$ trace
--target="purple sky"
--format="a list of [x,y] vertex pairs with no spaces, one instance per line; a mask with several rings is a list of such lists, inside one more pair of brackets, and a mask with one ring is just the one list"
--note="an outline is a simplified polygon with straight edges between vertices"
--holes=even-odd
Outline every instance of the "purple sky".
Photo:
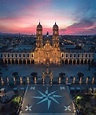
[[39,22],[39,20],[43,27],[43,32],[45,35],[46,31],[49,31],[49,34],[52,34],[52,27],[56,21],[58,25],[60,30],[60,34],[96,34],[96,0],[0,0],[0,32],[18,33],[22,33],[35,34],[36,32],[36,27]]

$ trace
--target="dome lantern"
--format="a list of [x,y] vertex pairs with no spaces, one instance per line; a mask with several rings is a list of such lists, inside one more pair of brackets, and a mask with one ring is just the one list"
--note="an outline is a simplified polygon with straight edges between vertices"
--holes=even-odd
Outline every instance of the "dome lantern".
[[53,24],[53,29],[58,29],[58,24],[57,26],[56,21],[54,25]]
[[42,29],[42,26],[39,21],[39,24],[37,26],[38,29]]

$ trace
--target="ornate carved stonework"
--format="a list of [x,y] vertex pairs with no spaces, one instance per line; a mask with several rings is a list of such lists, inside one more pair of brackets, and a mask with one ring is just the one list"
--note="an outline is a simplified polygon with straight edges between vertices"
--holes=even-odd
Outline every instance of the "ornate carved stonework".
[[[53,31],[52,42],[52,46],[51,44],[49,38],[48,40],[48,36],[47,34],[45,45],[43,44],[42,31],[41,32],[42,28],[42,26],[40,26],[40,25],[40,22],[39,24],[37,27],[37,45],[38,44],[34,52],[34,58],[35,64],[60,64],[61,51],[59,47],[59,40],[58,36],[59,38],[58,27],[56,24],[55,22],[55,25],[53,27]],[[38,34],[39,32],[38,31],[40,31],[40,33],[41,35]],[[44,46],[41,45],[42,43],[43,45]],[[41,29],[40,30],[40,28],[41,27]],[[39,46],[41,47],[38,47]],[[39,27],[39,29],[38,28]]]

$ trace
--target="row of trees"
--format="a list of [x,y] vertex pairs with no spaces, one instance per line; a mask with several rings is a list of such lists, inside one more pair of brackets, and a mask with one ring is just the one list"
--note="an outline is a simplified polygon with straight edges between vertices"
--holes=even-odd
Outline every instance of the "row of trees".
[[[84,78],[84,74],[82,72],[78,72],[77,74],[79,81],[81,77],[83,79]],[[59,72],[59,77],[61,77],[62,81],[65,77],[66,79],[66,73],[61,72],[60,74]],[[96,71],[93,75],[93,77],[95,77],[96,79]],[[72,78],[73,78],[73,76],[69,77]],[[90,78],[89,75],[88,78]]]
[[[78,78],[77,76],[78,80],[82,79],[83,81],[84,77],[84,74],[82,72],[78,72],[77,74]],[[60,73],[59,74],[59,78],[61,78],[61,80],[65,80],[67,75],[65,75],[67,74],[62,72]],[[33,72],[30,74],[33,80],[34,80],[34,78],[35,76],[37,80],[38,78],[38,73],[37,72]],[[19,75],[19,73],[17,72],[13,72],[12,75],[16,80],[20,78]],[[96,78],[96,71],[93,75],[94,78]],[[2,72],[0,72],[0,79],[2,76]],[[73,76],[69,77],[72,79],[75,77]],[[90,76],[86,76],[88,77],[89,80],[90,78]],[[22,77],[25,78],[27,77]],[[8,77],[7,75],[6,77]]]
[[[62,81],[65,77],[66,79],[66,73],[61,72],[60,74],[59,72],[59,77],[61,77]],[[82,78],[83,79],[84,78],[84,74],[81,72],[79,72],[77,73],[78,79]],[[34,77],[38,78],[38,73],[37,72],[33,72],[29,75],[31,75],[34,80]],[[12,76],[16,78],[14,79],[18,79],[19,75],[18,72],[14,72],[13,71]],[[93,75],[93,77],[96,77],[96,71]],[[0,78],[2,74],[0,71]],[[73,78],[73,76],[69,77],[72,78]]]

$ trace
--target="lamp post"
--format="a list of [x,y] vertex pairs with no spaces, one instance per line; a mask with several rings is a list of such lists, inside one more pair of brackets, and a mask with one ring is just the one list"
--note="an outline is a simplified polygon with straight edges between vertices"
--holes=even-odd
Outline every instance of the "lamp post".
[[59,77],[58,82],[60,85],[61,83],[61,77]]
[[27,82],[29,85],[30,82],[29,77],[27,77]]
[[22,78],[21,76],[20,78],[20,84],[22,84],[23,83]]
[[37,78],[35,76],[34,78],[34,82],[36,85],[37,81]]
[[9,86],[9,78],[7,76],[7,83]]

